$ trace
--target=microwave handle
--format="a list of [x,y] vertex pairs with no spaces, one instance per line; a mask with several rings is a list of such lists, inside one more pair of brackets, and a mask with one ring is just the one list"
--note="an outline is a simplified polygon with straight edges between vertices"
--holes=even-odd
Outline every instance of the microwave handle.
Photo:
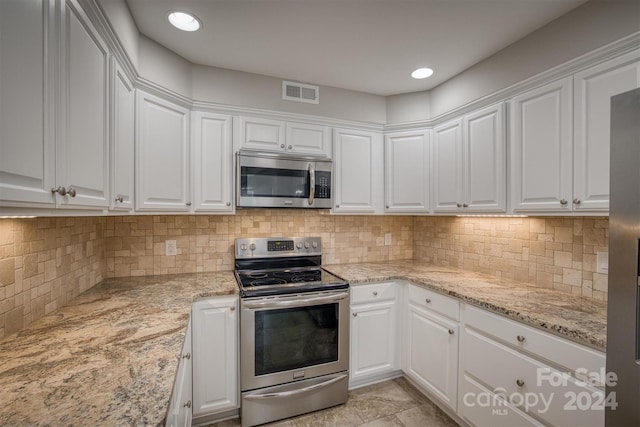
[[315,167],[313,163],[309,163],[308,168],[309,175],[310,179],[309,182],[310,188],[308,201],[309,205],[313,205],[315,196]]

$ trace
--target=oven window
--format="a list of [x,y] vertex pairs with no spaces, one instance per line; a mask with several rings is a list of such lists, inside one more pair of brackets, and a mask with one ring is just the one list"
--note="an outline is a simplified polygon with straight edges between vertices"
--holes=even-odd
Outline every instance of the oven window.
[[308,181],[309,173],[305,170],[276,169],[272,168],[248,167],[241,167],[241,196],[258,197],[309,198],[309,186]]
[[255,376],[257,376],[338,361],[338,303],[331,304],[285,309],[256,311],[255,316]]

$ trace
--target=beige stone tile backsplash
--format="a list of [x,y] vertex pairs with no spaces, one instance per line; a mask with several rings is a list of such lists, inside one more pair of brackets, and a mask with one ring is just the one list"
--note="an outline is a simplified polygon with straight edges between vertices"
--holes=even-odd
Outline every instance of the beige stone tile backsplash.
[[28,324],[60,307],[79,294],[103,280],[106,268],[104,246],[103,228],[107,218],[99,217],[0,219],[0,338],[21,329]]
[[[232,270],[234,259],[234,242],[236,238],[283,236],[322,236],[324,264],[407,259],[413,257],[413,217],[361,216],[340,216],[321,211],[278,209],[238,210],[237,215],[211,216],[190,215],[180,216],[142,216],[108,217],[105,230],[106,244],[107,277],[120,277],[176,273]],[[165,240],[177,240],[177,256],[165,256]],[[384,246],[384,233],[392,233],[392,245]]]
[[529,283],[534,285],[607,301],[607,276],[597,272],[596,258],[598,252],[608,253],[608,217],[487,218],[475,217],[416,217],[414,223],[414,258],[439,265],[456,267]]
[[[413,259],[486,273],[602,300],[607,299],[607,275],[596,273],[596,252],[608,252],[608,219],[584,217],[568,218],[479,218],[387,216],[349,216],[331,215],[325,211],[276,209],[238,210],[237,215],[179,215],[13,219],[0,219],[0,338],[21,329],[31,322],[60,307],[72,298],[106,278],[193,272],[233,270],[233,245],[236,237],[320,235],[323,240],[323,263],[328,264]],[[177,256],[165,256],[165,240],[177,240]],[[392,244],[385,247],[383,236],[391,232]]]

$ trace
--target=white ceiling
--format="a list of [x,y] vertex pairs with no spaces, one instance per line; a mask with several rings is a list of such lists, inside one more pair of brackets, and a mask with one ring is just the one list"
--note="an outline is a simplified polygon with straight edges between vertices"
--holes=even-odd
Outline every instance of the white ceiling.
[[[426,90],[434,87],[581,4],[585,0],[126,0],[140,32],[193,63],[266,75],[307,83],[331,86],[382,95],[387,95]],[[183,10],[195,14],[203,23],[203,28],[193,34],[174,29],[166,19],[168,11]],[[409,74],[417,67],[434,68],[434,76],[424,80],[413,80]]]

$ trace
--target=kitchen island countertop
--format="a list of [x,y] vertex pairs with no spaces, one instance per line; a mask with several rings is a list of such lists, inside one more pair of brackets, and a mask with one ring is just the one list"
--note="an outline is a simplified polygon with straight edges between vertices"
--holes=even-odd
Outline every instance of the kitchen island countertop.
[[233,272],[221,272],[107,279],[73,299],[69,304],[34,322],[23,330],[0,341],[0,425],[5,426],[90,426],[154,426],[162,424],[167,411],[193,300],[211,296],[236,294],[238,290]]
[[457,298],[470,304],[486,309],[601,351],[606,350],[606,336],[607,304],[608,303],[522,283],[458,269],[434,266],[418,261],[407,260],[387,262],[325,265],[326,269],[350,282],[351,285],[399,279],[406,280],[428,289]]

